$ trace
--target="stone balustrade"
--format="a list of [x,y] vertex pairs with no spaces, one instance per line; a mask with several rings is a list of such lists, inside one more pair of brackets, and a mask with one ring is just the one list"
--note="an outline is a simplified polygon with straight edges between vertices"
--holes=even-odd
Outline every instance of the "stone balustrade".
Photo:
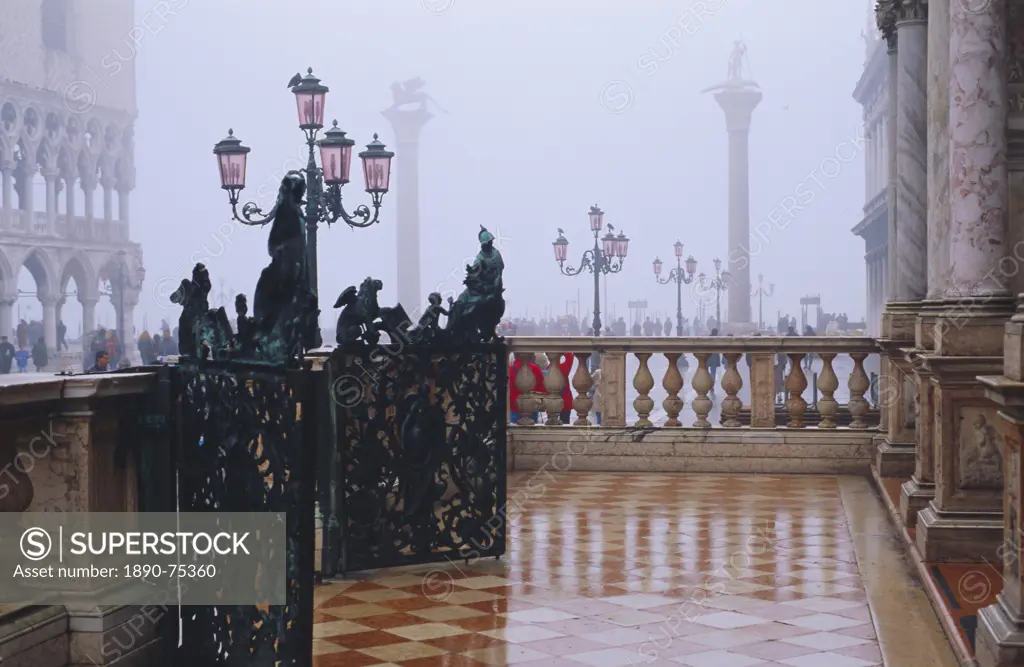
[[[814,472],[868,472],[874,438],[878,435],[879,411],[867,398],[871,387],[869,365],[877,361],[878,345],[874,339],[859,337],[642,337],[509,337],[508,342],[512,353],[544,353],[553,363],[567,352],[576,355],[569,379],[552,363],[544,378],[544,391],[535,391],[533,374],[517,373],[512,379],[521,396],[510,410],[516,418],[509,429],[510,461],[521,469],[536,468],[572,438],[588,440],[588,457],[575,457],[583,469]],[[593,359],[599,359],[601,386],[594,392]],[[568,382],[573,399],[568,407],[562,397]],[[574,413],[568,425],[561,418],[567,409]],[[787,470],[793,458],[808,459]],[[593,401],[600,397],[600,421]],[[725,460],[735,455],[750,460]],[[841,384],[837,367],[846,376]]]
[[77,215],[69,222],[67,215],[56,215],[56,225],[51,224],[46,212],[32,212],[17,210],[5,211],[0,208],[0,231],[17,234],[93,242],[128,242],[128,223],[118,220],[105,220],[101,218],[89,218]]

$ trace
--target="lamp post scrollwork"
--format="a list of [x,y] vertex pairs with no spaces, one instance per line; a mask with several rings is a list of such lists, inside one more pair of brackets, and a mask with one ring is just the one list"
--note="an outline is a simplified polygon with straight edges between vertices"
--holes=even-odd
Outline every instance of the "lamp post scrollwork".
[[682,258],[684,245],[678,239],[674,246],[674,252],[677,262],[677,267],[671,270],[668,276],[664,279],[660,278],[663,264],[657,256],[653,263],[653,267],[656,280],[659,284],[669,284],[674,282],[677,287],[677,335],[682,335],[683,327],[682,302],[682,285],[693,283],[696,277],[697,261],[691,254],[685,261],[685,272]]
[[[388,192],[393,154],[374,134],[374,140],[358,155],[362,162],[366,192],[371,196],[370,206],[360,205],[349,213],[342,203],[342,187],[350,182],[351,153],[355,144],[338,126],[337,121],[317,140],[318,132],[324,127],[324,108],[326,95],[329,91],[312,72],[311,67],[305,76],[296,73],[288,85],[296,98],[300,129],[304,132],[308,149],[308,165],[299,171],[306,179],[305,224],[310,287],[317,292],[317,230],[320,223],[330,225],[341,221],[353,228],[365,228],[377,223],[383,197]],[[227,190],[234,220],[246,225],[261,226],[274,221],[276,208],[266,213],[254,202],[245,203],[239,212],[239,193],[245,188],[247,155],[251,151],[229,130],[228,136],[216,144],[213,151],[217,157],[222,189]],[[317,165],[315,148],[320,148],[321,166]]]
[[716,328],[721,328],[721,293],[727,289],[730,278],[729,272],[721,270],[722,261],[716,257],[713,261],[715,269],[715,278],[708,281],[704,274],[699,275],[701,290],[708,291],[714,290],[716,294],[716,313],[715,322]]
[[595,336],[601,336],[600,301],[600,276],[621,272],[628,249],[629,239],[620,231],[618,235],[614,234],[615,228],[612,224],[607,225],[607,232],[603,237],[599,237],[603,226],[603,211],[596,206],[591,206],[589,213],[590,227],[594,237],[594,248],[585,251],[577,268],[565,265],[568,251],[568,242],[562,229],[558,229],[559,236],[553,243],[555,258],[563,275],[574,276],[581,274],[586,270],[594,275],[594,311],[592,327]]

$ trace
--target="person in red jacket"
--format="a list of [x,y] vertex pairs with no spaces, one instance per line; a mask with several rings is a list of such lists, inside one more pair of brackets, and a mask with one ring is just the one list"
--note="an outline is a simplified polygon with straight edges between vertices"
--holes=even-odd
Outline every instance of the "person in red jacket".
[[[541,393],[545,392],[542,371],[534,361],[534,355],[530,353],[515,353],[515,359],[509,367],[509,388],[510,422],[514,424],[519,422],[518,400],[520,393],[515,384],[516,374],[525,363],[535,379],[533,391]],[[535,412],[530,415],[535,422],[539,415]]]

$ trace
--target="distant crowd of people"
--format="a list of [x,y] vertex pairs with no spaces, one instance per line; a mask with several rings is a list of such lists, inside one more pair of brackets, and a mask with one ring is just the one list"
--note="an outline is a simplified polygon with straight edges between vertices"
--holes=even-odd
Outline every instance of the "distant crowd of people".
[[[537,319],[531,318],[514,318],[503,323],[499,328],[501,335],[539,336],[594,336],[593,326],[583,324],[573,315]],[[643,322],[636,320],[631,327],[622,316],[602,327],[601,336],[690,336],[692,331],[690,319],[683,318],[681,331],[673,319],[666,318],[664,322],[652,320],[649,316]],[[589,322],[589,316],[582,321]],[[713,324],[713,318],[708,324]]]

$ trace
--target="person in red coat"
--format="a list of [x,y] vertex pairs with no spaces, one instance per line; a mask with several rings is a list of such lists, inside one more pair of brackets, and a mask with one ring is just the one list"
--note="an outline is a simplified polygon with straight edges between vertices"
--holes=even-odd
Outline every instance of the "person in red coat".
[[[516,375],[525,363],[535,379],[533,391],[541,393],[545,392],[542,371],[534,361],[534,355],[530,353],[515,353],[514,361],[510,364],[508,373],[509,379],[510,422],[514,424],[519,422],[518,401],[520,393],[515,384]],[[538,417],[538,413],[534,412],[531,417],[535,422]]]

